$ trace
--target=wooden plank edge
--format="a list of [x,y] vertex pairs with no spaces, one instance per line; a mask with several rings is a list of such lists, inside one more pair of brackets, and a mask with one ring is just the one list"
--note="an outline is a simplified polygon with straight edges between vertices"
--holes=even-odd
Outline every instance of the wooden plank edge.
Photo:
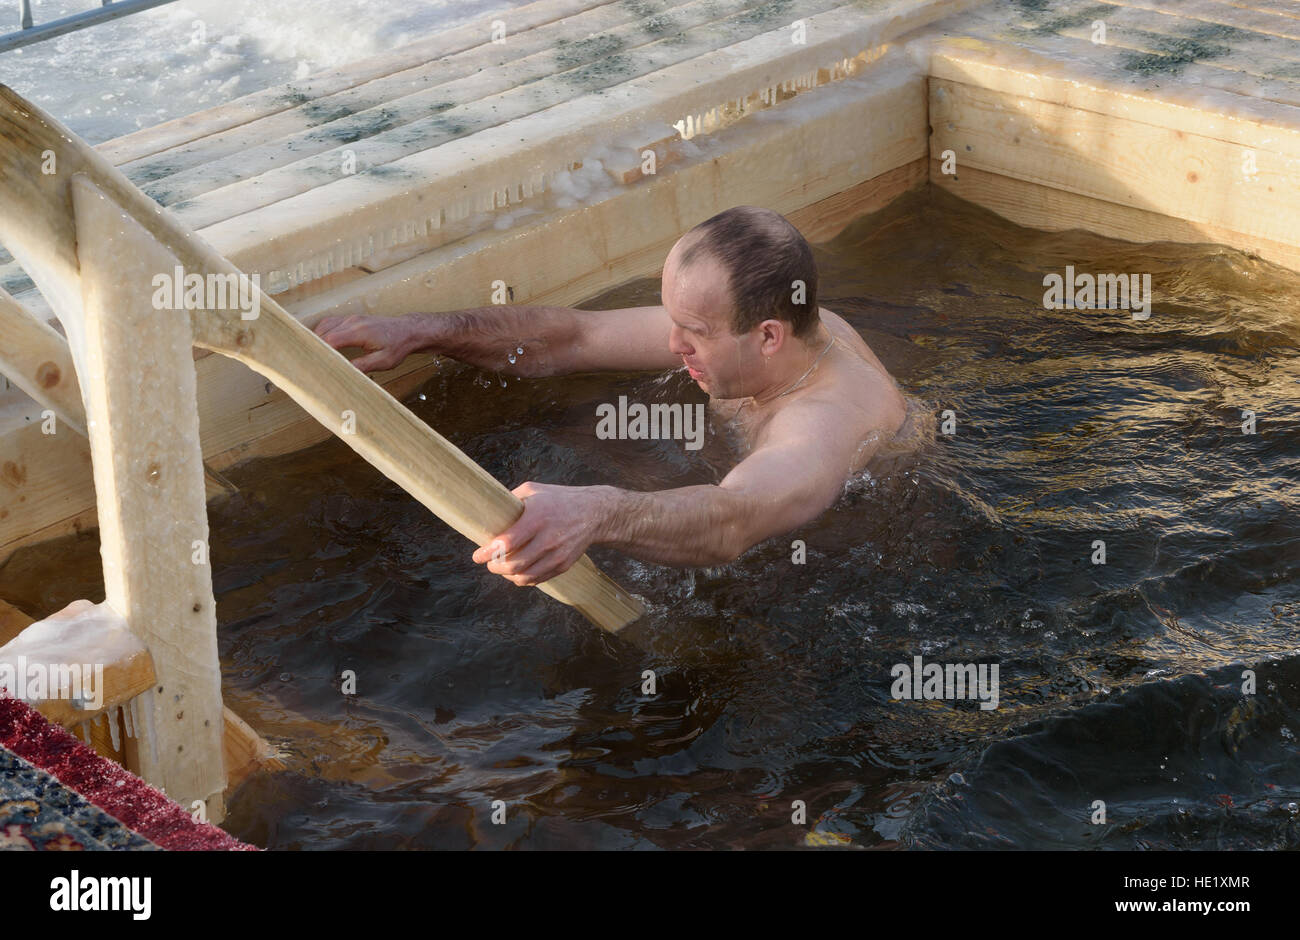
[[1224,245],[1300,273],[1300,247],[1250,236],[1217,226],[1193,222],[968,167],[959,171],[954,178],[940,172],[941,161],[934,159],[931,163],[931,181],[959,197],[988,209],[1021,226],[1054,232],[1081,229],[1109,238],[1138,243],[1166,241],[1189,244]]

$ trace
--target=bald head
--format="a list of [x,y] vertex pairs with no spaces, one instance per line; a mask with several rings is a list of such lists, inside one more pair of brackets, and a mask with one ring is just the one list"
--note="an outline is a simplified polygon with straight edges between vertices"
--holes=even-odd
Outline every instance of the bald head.
[[686,270],[706,258],[725,272],[732,317],[732,332],[744,334],[768,319],[778,319],[790,323],[793,336],[806,340],[816,332],[819,321],[816,268],[811,247],[795,227],[779,213],[759,207],[739,206],[720,213],[691,229],[674,247],[678,270]]

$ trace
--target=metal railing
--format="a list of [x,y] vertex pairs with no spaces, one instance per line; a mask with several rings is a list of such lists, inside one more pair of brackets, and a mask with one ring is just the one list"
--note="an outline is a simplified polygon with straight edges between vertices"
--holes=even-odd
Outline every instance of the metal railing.
[[0,53],[42,41],[118,18],[176,1],[172,0],[102,0],[101,7],[70,15],[39,25],[34,24],[32,10],[32,0],[20,0],[20,30],[0,35]]

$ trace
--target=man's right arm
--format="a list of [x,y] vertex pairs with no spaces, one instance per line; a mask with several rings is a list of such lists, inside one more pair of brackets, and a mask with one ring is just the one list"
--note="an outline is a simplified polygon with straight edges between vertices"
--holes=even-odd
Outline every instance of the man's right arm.
[[562,307],[500,305],[439,314],[414,314],[398,317],[359,316],[323,318],[313,329],[334,348],[361,347],[367,351],[353,363],[366,372],[391,369],[413,352],[447,355],[475,366],[511,375],[537,377],[588,371],[634,371],[672,368],[679,360],[667,350],[671,323],[663,307],[643,307],[604,311],[585,311]]

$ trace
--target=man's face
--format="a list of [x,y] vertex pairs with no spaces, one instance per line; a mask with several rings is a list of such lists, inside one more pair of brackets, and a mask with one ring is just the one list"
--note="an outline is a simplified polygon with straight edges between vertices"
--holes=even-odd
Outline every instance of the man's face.
[[757,330],[752,334],[737,336],[732,333],[727,273],[720,264],[707,255],[699,257],[688,266],[679,266],[681,240],[666,258],[661,285],[661,299],[673,322],[670,338],[670,350],[681,357],[691,376],[706,393],[715,398],[735,398],[751,394],[746,376],[753,377],[762,364]]

